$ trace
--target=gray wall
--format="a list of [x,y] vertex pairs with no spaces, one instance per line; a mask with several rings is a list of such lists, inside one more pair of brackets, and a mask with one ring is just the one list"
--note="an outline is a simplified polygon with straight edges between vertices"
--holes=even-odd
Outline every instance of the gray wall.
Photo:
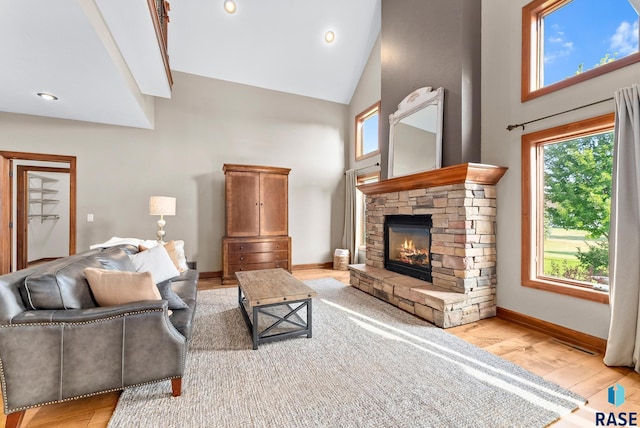
[[[78,180],[78,200],[77,250],[82,251],[94,243],[102,242],[113,236],[155,239],[157,217],[148,216],[148,200],[151,195],[175,196],[177,200],[177,216],[167,218],[166,239],[184,239],[188,259],[197,260],[200,271],[221,271],[221,239],[224,234],[224,163],[242,163],[293,168],[289,178],[289,229],[293,242],[293,265],[331,261],[333,250],[339,247],[343,227],[345,150],[349,106],[176,72],[172,99],[156,99],[155,131],[5,113],[0,113],[0,150],[46,153],[77,156]],[[95,222],[87,222],[87,213],[95,214]]]
[[[481,1],[475,0],[382,0],[381,51],[381,91],[382,95],[381,118],[386,118],[396,110],[399,102],[417,88],[427,86],[445,88],[445,107],[443,141],[443,167],[468,162],[480,162],[480,81]],[[383,177],[387,171],[389,122],[381,119],[381,156]]]

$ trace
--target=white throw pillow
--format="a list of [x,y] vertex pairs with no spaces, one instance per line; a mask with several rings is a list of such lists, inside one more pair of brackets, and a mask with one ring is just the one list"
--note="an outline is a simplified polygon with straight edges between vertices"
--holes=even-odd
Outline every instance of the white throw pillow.
[[169,255],[163,246],[156,246],[130,256],[130,257],[133,262],[137,272],[151,272],[153,279],[156,284],[169,279],[179,276],[180,273],[173,263]]
[[180,271],[185,271],[189,269],[187,263],[184,247],[184,241],[182,240],[174,240],[175,247],[178,257],[179,267],[178,267]]

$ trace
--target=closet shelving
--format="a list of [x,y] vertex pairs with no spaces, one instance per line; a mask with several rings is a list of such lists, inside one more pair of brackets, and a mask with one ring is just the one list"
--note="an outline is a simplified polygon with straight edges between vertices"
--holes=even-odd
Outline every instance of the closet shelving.
[[[29,220],[36,218],[40,218],[41,222],[48,220],[57,220],[60,218],[58,214],[47,212],[46,213],[45,206],[59,203],[59,200],[53,198],[58,192],[58,191],[47,186],[60,181],[56,179],[36,174],[28,174]],[[35,204],[39,207],[39,213],[35,213],[32,209]]]

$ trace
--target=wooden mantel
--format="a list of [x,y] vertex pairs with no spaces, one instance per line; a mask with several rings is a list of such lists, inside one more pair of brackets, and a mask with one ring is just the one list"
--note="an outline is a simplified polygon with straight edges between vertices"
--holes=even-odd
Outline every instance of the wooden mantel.
[[455,184],[469,183],[476,184],[495,185],[509,168],[490,165],[473,163],[465,163],[409,175],[396,177],[381,181],[358,186],[358,189],[367,195],[380,194],[401,191],[419,189]]

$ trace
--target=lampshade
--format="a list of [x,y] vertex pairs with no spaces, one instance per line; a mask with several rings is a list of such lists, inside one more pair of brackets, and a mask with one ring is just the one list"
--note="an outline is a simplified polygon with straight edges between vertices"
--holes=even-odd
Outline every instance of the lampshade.
[[149,215],[157,215],[172,216],[176,215],[176,198],[172,197],[160,196],[152,196],[149,200]]

